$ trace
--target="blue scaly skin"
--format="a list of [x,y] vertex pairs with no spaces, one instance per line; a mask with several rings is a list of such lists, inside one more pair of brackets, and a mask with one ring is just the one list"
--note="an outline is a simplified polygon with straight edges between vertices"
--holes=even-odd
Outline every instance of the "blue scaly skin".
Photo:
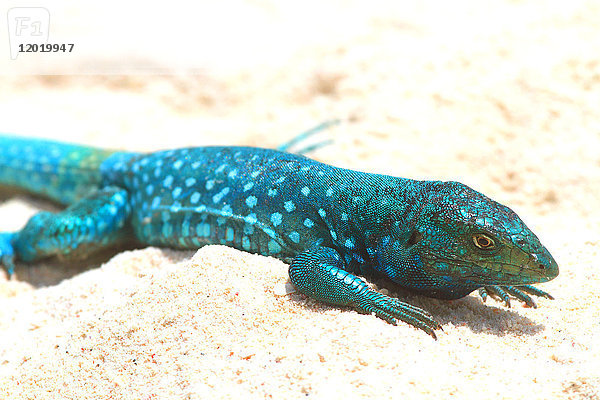
[[16,259],[31,262],[50,256],[80,258],[133,237],[141,244],[187,249],[220,243],[245,251],[279,258],[290,264],[289,275],[297,289],[308,296],[335,305],[348,306],[364,313],[372,313],[394,325],[400,320],[423,330],[434,337],[440,326],[426,311],[372,290],[359,276],[384,276],[404,288],[431,297],[456,300],[478,289],[484,299],[489,295],[509,303],[511,296],[535,307],[530,295],[552,297],[530,284],[549,281],[558,275],[558,266],[548,251],[511,209],[458,182],[419,181],[337,168],[302,156],[274,150],[246,147],[206,147],[177,149],[146,154],[103,150],[48,141],[0,136],[0,184],[19,187],[69,206],[59,213],[42,212],[32,217],[24,228],[17,232],[0,233],[0,258],[11,273]]

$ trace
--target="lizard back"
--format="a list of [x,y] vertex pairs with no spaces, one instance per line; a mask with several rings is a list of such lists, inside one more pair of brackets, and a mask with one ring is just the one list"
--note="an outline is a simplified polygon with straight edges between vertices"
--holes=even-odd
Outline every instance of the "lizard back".
[[323,236],[323,230],[328,232],[324,204],[329,186],[324,178],[336,173],[338,169],[301,156],[267,149],[244,147],[204,147],[163,151],[147,154],[117,153],[101,166],[105,183],[127,188],[131,195],[132,225],[139,240],[146,243],[184,248],[195,248],[207,244],[224,244],[244,250],[285,259],[292,257]]

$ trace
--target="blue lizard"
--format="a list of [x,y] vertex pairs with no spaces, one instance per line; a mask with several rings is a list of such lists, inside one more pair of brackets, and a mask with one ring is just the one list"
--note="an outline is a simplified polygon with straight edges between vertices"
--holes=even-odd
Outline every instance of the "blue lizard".
[[382,276],[411,291],[441,299],[458,299],[478,289],[484,300],[488,295],[501,298],[508,306],[511,296],[535,307],[530,295],[552,297],[530,284],[549,281],[558,275],[558,265],[548,251],[513,211],[459,182],[419,181],[338,168],[298,155],[274,150],[248,147],[207,147],[175,149],[147,154],[106,150],[42,140],[0,136],[0,184],[18,187],[69,206],[59,213],[41,212],[33,216],[21,231],[0,233],[0,259],[12,274],[15,260],[30,262],[51,256],[80,258],[133,237],[141,244],[187,249],[213,244],[222,244],[246,251],[279,258],[290,264],[289,277],[297,289],[308,296],[334,305],[349,306],[363,313],[372,313],[392,324],[400,320],[423,330],[435,338],[435,330],[442,327],[426,311],[372,290],[359,276]]

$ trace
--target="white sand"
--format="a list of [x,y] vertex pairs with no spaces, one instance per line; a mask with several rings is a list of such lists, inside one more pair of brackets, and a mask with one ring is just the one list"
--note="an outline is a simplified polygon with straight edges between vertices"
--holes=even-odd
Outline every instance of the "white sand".
[[[557,279],[540,287],[556,296],[556,301],[540,299],[536,310],[515,303],[510,310],[491,300],[485,306],[475,295],[449,302],[401,293],[400,297],[431,312],[444,326],[437,342],[408,325],[391,326],[377,318],[319,304],[298,294],[280,295],[287,280],[287,266],[279,261],[218,246],[205,247],[196,254],[151,248],[121,253],[102,266],[92,262],[72,268],[56,260],[17,268],[17,280],[0,280],[0,398],[297,398],[301,397],[442,398],[597,398],[600,390],[600,316],[598,259],[600,244],[600,8],[596,1],[562,1],[423,2],[386,7],[359,2],[333,2],[322,8],[309,4],[319,16],[318,35],[298,22],[295,9],[274,1],[236,0],[227,4],[253,10],[245,28],[256,18],[276,36],[295,38],[282,53],[262,52],[253,61],[234,63],[235,41],[229,40],[221,59],[215,53],[198,76],[16,77],[0,79],[0,129],[7,132],[134,150],[148,150],[188,145],[241,144],[271,147],[322,121],[338,117],[346,122],[325,133],[336,141],[313,156],[339,166],[422,179],[452,179],[462,181],[516,210],[552,252],[562,269]],[[18,196],[0,205],[0,230],[16,229],[45,204]],[[301,27],[311,32],[303,42]]]

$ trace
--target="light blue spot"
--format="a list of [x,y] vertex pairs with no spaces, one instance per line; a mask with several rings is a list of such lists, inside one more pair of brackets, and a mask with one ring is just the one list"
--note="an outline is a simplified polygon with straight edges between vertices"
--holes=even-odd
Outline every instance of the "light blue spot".
[[213,203],[217,203],[222,200],[223,197],[229,193],[230,189],[229,187],[224,187],[220,192],[216,194],[212,197]]
[[228,220],[224,217],[218,217],[216,220],[218,226],[220,226],[224,225],[227,221]]
[[170,237],[172,234],[173,229],[172,225],[168,223],[164,223],[162,226],[162,235],[165,237]]
[[273,197],[277,195],[277,189],[269,189],[268,194],[271,197]]
[[354,240],[352,238],[348,238],[345,242],[344,245],[345,247],[350,248],[354,248]]
[[331,230],[330,229],[330,234],[333,240],[337,240],[337,233],[335,231]]
[[201,196],[199,192],[195,192],[191,195],[190,200],[192,204],[196,204],[199,200]]
[[309,228],[313,227],[314,226],[314,222],[311,219],[307,218],[304,221],[304,225]]
[[252,213],[245,217],[245,221],[249,224],[255,224],[257,222],[257,218],[255,213]]
[[158,208],[161,202],[161,198],[159,196],[155,196],[157,197],[154,197],[152,203],[152,207],[153,209]]
[[114,193],[113,199],[116,203],[123,204],[125,199],[124,200],[124,196],[120,193],[116,193],[115,195]]
[[186,187],[190,187],[194,185],[196,183],[196,179],[192,177],[185,179],[185,183]]
[[155,178],[159,178],[161,174],[161,169],[157,167],[156,169],[155,167],[154,174]]
[[163,159],[159,159],[155,162],[155,166],[157,167],[161,167],[163,164]]
[[282,220],[282,214],[277,212],[272,214],[271,215],[271,221],[275,227],[281,224]]
[[287,178],[284,176],[282,176],[276,180],[275,179],[275,183],[281,183]]
[[153,185],[149,185],[147,186],[146,187],[146,193],[148,196],[152,195],[152,194],[154,190],[154,186]]
[[182,160],[178,160],[174,163],[173,164],[173,168],[176,168],[174,169],[179,170],[183,164],[183,161]]
[[301,193],[305,196],[308,196],[310,192],[310,189],[306,186],[305,186],[301,189]]
[[233,228],[229,227],[227,228],[226,229],[226,240],[229,241],[233,241],[234,237],[234,232]]
[[229,172],[228,177],[233,179],[234,178],[237,176],[238,171],[237,169],[233,169],[233,170]]
[[326,213],[324,209],[320,208],[318,211],[319,215],[323,218],[327,217],[326,216]]
[[223,171],[226,168],[227,164],[223,164],[219,166],[215,171],[215,173],[219,173]]
[[270,254],[276,254],[280,252],[281,251],[281,247],[278,243],[273,240],[270,240],[268,243],[268,249]]
[[326,192],[326,196],[331,197],[333,194],[333,190],[332,188],[328,188]]
[[260,176],[261,171],[257,170],[258,171],[255,171],[250,174],[252,178],[254,178],[258,177],[259,174]]
[[245,201],[248,207],[250,208],[254,207],[257,203],[257,198],[254,196],[248,196]]
[[199,206],[194,209],[196,212],[201,213],[205,212],[206,210],[206,206],[203,204]]
[[[189,236],[189,232],[190,222],[189,218],[185,218],[181,226],[181,232],[182,236],[186,237]],[[188,216],[190,215],[189,213]]]
[[231,216],[233,214],[232,209],[229,205],[228,206],[227,204],[222,207],[221,211],[224,216]]
[[176,213],[181,210],[181,203],[177,202],[175,202],[171,205],[170,210],[171,212]]
[[274,230],[268,227],[264,227],[263,230],[264,233],[271,237],[275,237],[276,235]]
[[294,231],[287,236],[295,243],[299,243],[300,237],[298,232]]
[[295,210],[295,205],[293,201],[286,201],[284,204],[284,208],[285,208],[287,212],[291,212]]
[[213,180],[208,180],[207,182],[206,180],[205,188],[206,190],[210,190],[214,187],[215,183],[215,181]]
[[173,189],[172,194],[173,198],[178,198],[182,191],[182,188],[180,187],[175,187],[177,188]]
[[254,184],[253,182],[250,182],[244,185],[244,192],[251,190],[253,188]]
[[206,223],[201,223],[197,225],[196,230],[197,235],[201,237],[206,237],[210,236],[210,228],[211,230],[210,224]]
[[341,215],[341,220],[346,221],[348,220],[348,214],[344,212],[342,212]]
[[201,164],[201,162],[197,161],[191,164],[192,169],[197,169]]
[[142,174],[142,180],[144,183],[148,183],[149,181],[149,175],[147,173],[143,173],[145,174]]
[[242,245],[243,249],[247,251],[250,250],[250,241],[248,237],[249,236],[243,236],[242,239]]
[[173,177],[172,175],[168,175],[164,180],[163,182],[163,186],[166,188],[169,188],[171,185],[173,181]]

